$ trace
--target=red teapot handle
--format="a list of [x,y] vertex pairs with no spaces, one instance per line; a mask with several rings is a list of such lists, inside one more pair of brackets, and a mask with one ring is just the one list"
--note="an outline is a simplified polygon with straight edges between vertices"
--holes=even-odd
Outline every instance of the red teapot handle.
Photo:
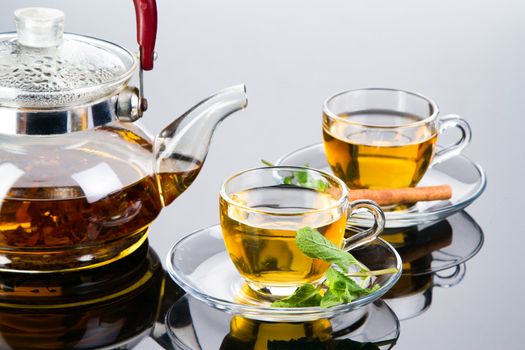
[[157,9],[155,0],[133,0],[136,14],[137,32],[137,41],[140,47],[141,59],[141,66],[143,70],[153,70],[154,52],[157,30]]

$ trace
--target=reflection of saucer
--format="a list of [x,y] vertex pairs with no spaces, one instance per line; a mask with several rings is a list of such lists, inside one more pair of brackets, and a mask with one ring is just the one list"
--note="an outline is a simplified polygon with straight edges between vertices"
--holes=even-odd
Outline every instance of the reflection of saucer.
[[373,293],[357,299],[349,303],[328,308],[314,307],[288,308],[280,308],[270,307],[268,302],[245,304],[238,301],[240,283],[242,279],[230,259],[225,247],[220,226],[216,225],[193,233],[185,237],[173,247],[168,255],[167,262],[168,271],[172,278],[187,292],[197,299],[213,307],[230,313],[243,315],[248,318],[269,321],[284,321],[295,322],[325,318],[329,318],[344,312],[349,312],[360,308],[379,298],[393,286],[401,274],[401,260],[395,249],[382,240],[376,240],[370,244],[351,251],[353,255],[371,270],[385,269],[394,267],[398,269],[398,273],[386,274],[379,277],[373,282],[381,287]]
[[165,275],[158,257],[146,242],[136,251],[122,259],[102,267],[77,272],[50,274],[25,274],[5,273],[0,276],[0,349],[51,349],[80,348],[84,349],[115,348],[130,348],[141,340],[149,335],[157,320],[161,290]]
[[384,295],[383,299],[392,309],[396,314],[400,321],[416,317],[425,312],[430,306],[432,302],[432,291],[434,287],[448,288],[456,285],[461,282],[465,275],[466,268],[464,263],[452,268],[452,273],[448,274],[444,274],[438,273],[422,275],[402,275],[398,282],[389,292]]
[[[405,211],[386,212],[386,227],[404,227],[441,220],[471,204],[483,191],[486,185],[486,175],[480,166],[465,156],[461,155],[440,163],[429,169],[418,186],[427,186],[449,184],[452,188],[453,197],[449,200],[445,201],[420,202]],[[296,150],[280,158],[275,164],[279,165],[307,166],[332,173],[325,156],[323,144],[319,143]],[[362,216],[354,215],[350,220],[351,224],[362,225],[367,225],[371,223],[370,218]]]
[[[196,350],[201,349],[241,349],[245,350],[258,349],[267,349],[269,345],[274,345],[276,349],[359,349],[389,349],[394,346],[399,336],[399,323],[396,316],[384,302],[378,300],[362,308],[360,312],[341,314],[329,320],[323,319],[301,323],[276,323],[252,320],[236,316],[232,318],[223,312],[210,308],[189,296],[185,296],[175,303],[169,312],[166,318],[168,333],[175,344],[182,349]],[[363,347],[363,343],[371,343],[375,347]]]
[[403,275],[421,275],[448,269],[458,265],[470,259],[481,249],[484,239],[482,229],[466,212],[462,211],[441,221],[428,225],[423,225],[402,229],[389,229],[384,232],[381,237],[394,246],[403,260]]

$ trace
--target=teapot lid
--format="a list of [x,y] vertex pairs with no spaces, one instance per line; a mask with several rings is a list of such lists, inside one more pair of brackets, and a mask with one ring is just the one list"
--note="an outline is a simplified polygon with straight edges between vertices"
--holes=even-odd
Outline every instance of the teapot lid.
[[41,109],[66,109],[72,106],[79,106],[100,100],[113,94],[127,84],[138,64],[136,57],[126,49],[109,42],[80,35],[64,34],[64,13],[59,10],[47,8],[23,8],[15,11],[16,33],[0,34],[0,106],[7,107]]

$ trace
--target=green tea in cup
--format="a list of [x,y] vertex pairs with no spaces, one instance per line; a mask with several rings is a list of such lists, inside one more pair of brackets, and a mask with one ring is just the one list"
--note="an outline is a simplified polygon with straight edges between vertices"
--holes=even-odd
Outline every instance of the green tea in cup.
[[[345,230],[349,213],[362,208],[372,211],[379,217],[383,216],[378,207],[366,201],[357,201],[350,203],[347,198],[348,190],[345,184],[338,178],[318,170],[294,167],[267,167],[244,171],[235,175],[226,180],[222,187],[220,195],[220,219],[225,245],[236,268],[252,289],[269,291],[274,295],[287,295],[303,283],[314,283],[322,279],[330,264],[322,260],[311,258],[303,254],[295,244],[296,231],[307,226],[315,229],[337,246],[353,247],[373,240],[383,230],[383,222],[378,223],[362,237],[345,240]],[[308,184],[299,184],[292,180],[299,172],[310,179]]]
[[[323,108],[323,138],[327,160],[335,175],[342,179],[351,188],[367,188],[372,189],[413,187],[417,185],[429,167],[459,154],[469,144],[471,132],[468,123],[457,115],[439,117],[437,105],[431,100],[421,95],[407,91],[377,88],[345,91],[327,99]],[[456,126],[462,133],[461,140],[450,146],[437,151],[436,146],[438,137],[444,130]]]

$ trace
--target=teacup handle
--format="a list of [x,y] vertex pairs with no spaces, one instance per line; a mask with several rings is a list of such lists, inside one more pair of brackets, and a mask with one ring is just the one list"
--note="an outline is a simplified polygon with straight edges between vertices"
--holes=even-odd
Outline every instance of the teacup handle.
[[351,216],[357,211],[361,209],[365,209],[371,213],[374,217],[374,223],[372,227],[364,231],[358,233],[344,240],[343,250],[348,251],[371,242],[376,239],[379,234],[384,230],[385,222],[385,217],[383,212],[379,206],[375,202],[368,200],[357,200],[350,203],[348,208],[349,216]]
[[[462,263],[456,266],[452,269],[454,269],[451,274],[445,275],[441,273],[435,273],[434,275],[433,286],[444,288],[448,288],[452,287],[456,285],[462,281],[466,273],[466,264]],[[444,270],[447,271],[449,270]]]
[[436,152],[430,166],[433,166],[458,155],[459,155],[470,142],[472,133],[470,126],[464,119],[457,115],[452,114],[445,116],[439,118],[439,134],[442,134],[445,130],[456,127],[459,128],[462,133],[461,138],[457,142],[450,145],[441,149]]

